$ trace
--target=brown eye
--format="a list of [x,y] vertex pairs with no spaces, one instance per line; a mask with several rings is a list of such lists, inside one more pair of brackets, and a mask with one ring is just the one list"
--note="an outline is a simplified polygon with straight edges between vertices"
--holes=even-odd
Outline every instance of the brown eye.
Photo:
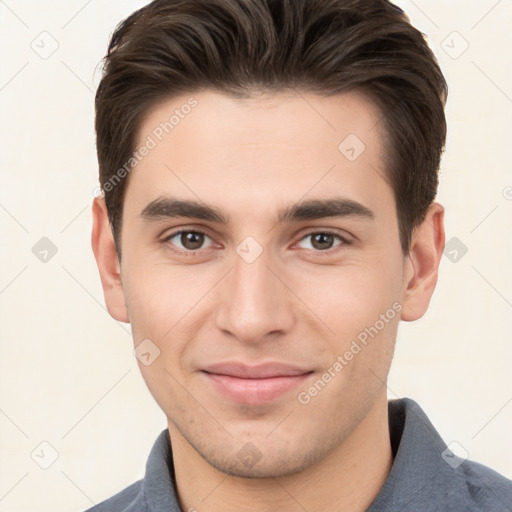
[[176,245],[181,252],[194,251],[201,249],[208,248],[209,247],[203,247],[204,241],[205,243],[205,238],[209,238],[204,232],[190,230],[186,231],[184,230],[173,233],[164,239],[165,242],[169,242],[172,245]]
[[[311,239],[311,244],[310,242],[311,247],[302,247],[305,248],[310,248],[314,250],[324,252],[337,246],[344,244],[348,244],[348,242],[338,234],[327,232],[314,232],[316,233],[311,233],[305,236],[301,241]],[[341,242],[335,244],[336,238]]]

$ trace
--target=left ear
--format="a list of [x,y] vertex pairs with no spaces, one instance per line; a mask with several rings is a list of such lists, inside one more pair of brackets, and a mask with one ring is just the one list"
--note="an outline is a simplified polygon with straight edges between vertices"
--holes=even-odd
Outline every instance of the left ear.
[[415,228],[412,233],[410,251],[405,261],[404,278],[404,286],[402,298],[402,306],[401,319],[405,321],[413,321],[422,317],[426,312],[437,282],[439,265],[441,260],[445,244],[444,215],[444,207],[438,203],[433,203],[429,208],[422,224]]

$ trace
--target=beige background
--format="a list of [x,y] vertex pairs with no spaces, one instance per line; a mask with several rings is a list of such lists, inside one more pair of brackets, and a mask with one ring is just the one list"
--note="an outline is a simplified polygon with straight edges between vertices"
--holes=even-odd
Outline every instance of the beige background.
[[[134,359],[129,325],[116,323],[106,312],[99,277],[90,245],[91,203],[97,178],[93,123],[93,97],[100,75],[96,70],[115,24],[146,1],[70,0],[66,1],[0,0],[1,68],[0,82],[1,154],[0,223],[1,227],[0,296],[1,359],[0,364],[0,511],[57,511],[84,510],[142,477],[147,456],[158,433],[165,427],[165,417],[149,395]],[[455,263],[443,256],[438,287],[427,316],[413,324],[402,324],[389,386],[389,397],[407,396],[419,401],[447,443],[455,441],[475,459],[512,478],[512,335],[512,247],[512,178],[510,156],[512,125],[512,0],[479,0],[403,0],[399,2],[419,29],[427,34],[450,85],[448,148],[443,160],[439,200],[446,208],[447,241],[455,236],[469,251]],[[31,250],[45,236],[57,247],[57,253],[44,264]],[[39,466],[51,463],[54,453],[59,456],[47,470]],[[58,45],[53,55],[44,55]]]

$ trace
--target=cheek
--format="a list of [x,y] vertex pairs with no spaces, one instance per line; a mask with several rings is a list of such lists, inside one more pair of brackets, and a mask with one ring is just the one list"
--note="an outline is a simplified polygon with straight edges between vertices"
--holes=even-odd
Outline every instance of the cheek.
[[318,270],[302,274],[300,278],[295,278],[293,288],[306,306],[315,314],[308,318],[315,318],[325,326],[321,330],[326,332],[326,339],[333,339],[343,343],[355,336],[361,331],[377,322],[381,315],[392,309],[388,317],[394,317],[393,305],[401,300],[402,281],[401,276],[402,271],[401,260],[388,260],[384,262],[382,258],[378,266],[371,262],[352,264],[347,266],[318,268]]
[[174,378],[181,382],[190,371],[189,354],[197,351],[198,331],[205,322],[211,308],[207,306],[212,297],[209,293],[218,279],[217,274],[203,273],[199,279],[197,266],[178,266],[159,261],[154,261],[150,263],[128,266],[126,274],[128,278],[124,281],[126,302],[130,317],[134,344],[136,352],[147,352],[144,343],[158,356],[147,366],[144,360],[139,358],[139,367],[148,387],[160,406],[168,399],[160,396],[165,391],[165,395],[177,386]]
[[138,339],[135,335],[145,337],[153,337],[158,340],[164,341],[172,336],[174,330],[179,328],[182,322],[186,324],[188,316],[208,290],[208,283],[204,280],[197,280],[197,271],[194,266],[184,267],[172,266],[164,262],[157,262],[128,266],[126,281],[124,280],[126,303],[129,312],[136,344]]
[[180,409],[182,402],[176,380],[182,381],[182,354],[186,347],[185,341],[187,337],[183,335],[182,329],[192,305],[197,301],[196,294],[190,284],[190,278],[184,278],[183,273],[164,264],[137,264],[132,260],[133,265],[126,265],[126,277],[123,281],[127,308],[129,312],[135,352],[141,374],[151,394],[162,409],[167,411],[171,406]]

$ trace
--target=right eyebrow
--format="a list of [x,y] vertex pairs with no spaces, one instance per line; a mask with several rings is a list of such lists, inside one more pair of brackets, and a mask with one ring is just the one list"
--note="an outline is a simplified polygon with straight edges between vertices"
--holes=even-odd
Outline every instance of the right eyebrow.
[[142,211],[140,215],[145,221],[158,220],[165,218],[185,217],[208,221],[215,222],[227,225],[229,219],[222,214],[219,210],[212,206],[202,204],[196,201],[184,200],[180,200],[167,197],[160,197],[147,205]]

